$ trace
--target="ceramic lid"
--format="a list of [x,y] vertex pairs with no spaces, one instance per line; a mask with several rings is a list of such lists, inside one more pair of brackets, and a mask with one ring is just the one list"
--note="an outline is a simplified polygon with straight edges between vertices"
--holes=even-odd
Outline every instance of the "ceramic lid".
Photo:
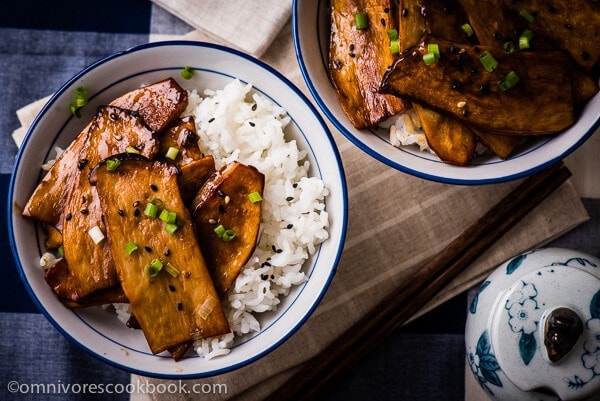
[[[563,265],[550,265],[530,272],[522,276],[500,295],[492,319],[491,335],[499,364],[509,379],[523,391],[539,390],[550,390],[562,399],[573,399],[597,392],[600,387],[600,279],[586,271],[575,267]],[[551,338],[557,340],[562,352],[555,354],[556,344],[544,344]]]

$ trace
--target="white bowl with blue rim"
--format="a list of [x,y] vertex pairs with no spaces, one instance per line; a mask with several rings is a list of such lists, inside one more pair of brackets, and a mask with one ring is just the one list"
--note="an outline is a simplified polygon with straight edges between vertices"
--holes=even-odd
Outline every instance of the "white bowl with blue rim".
[[600,93],[595,96],[586,106],[577,122],[569,129],[553,137],[536,139],[506,161],[491,155],[487,152],[474,158],[469,166],[463,167],[444,163],[436,156],[427,151],[421,151],[415,146],[407,146],[400,149],[391,145],[388,130],[383,129],[361,130],[354,128],[342,110],[328,74],[328,56],[330,27],[329,0],[294,0],[292,19],[293,38],[300,69],[311,94],[322,111],[335,127],[358,148],[380,161],[398,170],[424,179],[453,184],[485,184],[502,182],[524,177],[541,170],[563,159],[584,143],[586,139],[600,127]]
[[[111,55],[93,64],[76,75],[59,89],[41,111],[30,128],[17,155],[9,190],[8,230],[13,254],[21,277],[29,294],[39,309],[58,330],[71,341],[98,358],[122,369],[146,376],[166,378],[196,378],[220,374],[248,364],[267,354],[291,336],[314,311],[333,278],[342,250],[347,222],[347,195],[345,178],[339,154],[325,122],[309,100],[285,77],[262,62],[235,50],[207,43],[183,41],[172,41],[144,45]],[[70,310],[59,302],[45,281],[38,261],[44,252],[44,235],[37,224],[22,217],[20,212],[42,176],[41,165],[52,156],[55,145],[64,149],[93,115],[97,107],[133,89],[162,80],[170,76],[174,78],[187,90],[221,89],[234,79],[253,84],[253,88],[286,110],[292,121],[286,128],[285,135],[288,140],[295,139],[299,148],[307,151],[311,166],[309,174],[321,178],[329,191],[325,204],[329,217],[329,238],[319,246],[314,256],[307,260],[303,268],[308,277],[306,282],[293,288],[288,296],[283,297],[276,312],[257,316],[261,324],[261,332],[236,341],[229,355],[207,360],[193,354],[176,363],[168,354],[153,355],[149,350],[142,331],[129,329],[117,319],[114,312],[98,307]],[[85,86],[89,93],[89,103],[82,110],[82,118],[76,118],[68,112],[75,88]],[[191,80],[182,79],[180,73],[185,66],[192,66],[196,72]]]

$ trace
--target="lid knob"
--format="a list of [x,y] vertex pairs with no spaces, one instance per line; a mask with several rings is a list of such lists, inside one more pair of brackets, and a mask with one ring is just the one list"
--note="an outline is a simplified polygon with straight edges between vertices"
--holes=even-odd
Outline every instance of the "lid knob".
[[558,362],[570,352],[577,342],[583,331],[583,323],[577,313],[566,307],[558,307],[551,311],[546,318],[544,329],[544,344],[546,348],[548,359],[552,362]]

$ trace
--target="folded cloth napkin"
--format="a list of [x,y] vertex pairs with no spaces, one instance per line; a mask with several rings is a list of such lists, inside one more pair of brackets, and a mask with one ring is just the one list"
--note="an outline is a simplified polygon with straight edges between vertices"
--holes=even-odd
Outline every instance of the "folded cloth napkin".
[[247,52],[255,56],[260,57],[279,33],[291,16],[292,1],[284,0],[267,1],[255,0],[234,1],[206,0],[199,1],[193,0],[151,0],[156,4],[160,6],[214,40],[225,43],[230,46]]
[[[337,272],[326,295],[314,313],[296,333],[271,353],[249,365],[228,373],[195,381],[202,384],[227,385],[227,393],[203,394],[203,399],[257,400],[267,395],[292,375],[309,358],[317,353],[387,295],[400,283],[411,278],[421,265],[518,184],[518,181],[484,186],[457,186],[426,181],[397,171],[377,161],[358,149],[332,127],[330,127],[340,151],[346,174],[349,193],[349,216],[346,242]],[[493,268],[514,255],[544,244],[586,220],[588,216],[573,186],[567,182],[500,240],[424,308],[421,314],[480,282]],[[307,91],[297,67],[288,22],[261,58],[282,72],[296,83],[301,90]],[[131,399],[178,400],[191,400],[195,396],[183,394],[138,394]],[[17,114],[25,128],[29,124],[44,102],[40,102],[24,107]],[[188,34],[185,39],[210,40],[206,33],[198,31]],[[151,384],[170,383],[162,379],[148,379]],[[132,382],[145,382],[146,378],[133,375]],[[14,135],[17,144],[21,130]]]

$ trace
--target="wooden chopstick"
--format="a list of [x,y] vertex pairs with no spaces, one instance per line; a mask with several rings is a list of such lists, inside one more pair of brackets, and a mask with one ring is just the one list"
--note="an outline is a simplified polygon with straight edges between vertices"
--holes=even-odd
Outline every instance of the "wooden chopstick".
[[306,362],[297,373],[267,397],[267,401],[302,400],[316,400],[328,384],[345,372],[379,344],[390,334],[403,324],[503,235],[571,176],[571,172],[561,162],[530,176],[457,237],[422,267],[410,281],[406,281],[318,354]]

